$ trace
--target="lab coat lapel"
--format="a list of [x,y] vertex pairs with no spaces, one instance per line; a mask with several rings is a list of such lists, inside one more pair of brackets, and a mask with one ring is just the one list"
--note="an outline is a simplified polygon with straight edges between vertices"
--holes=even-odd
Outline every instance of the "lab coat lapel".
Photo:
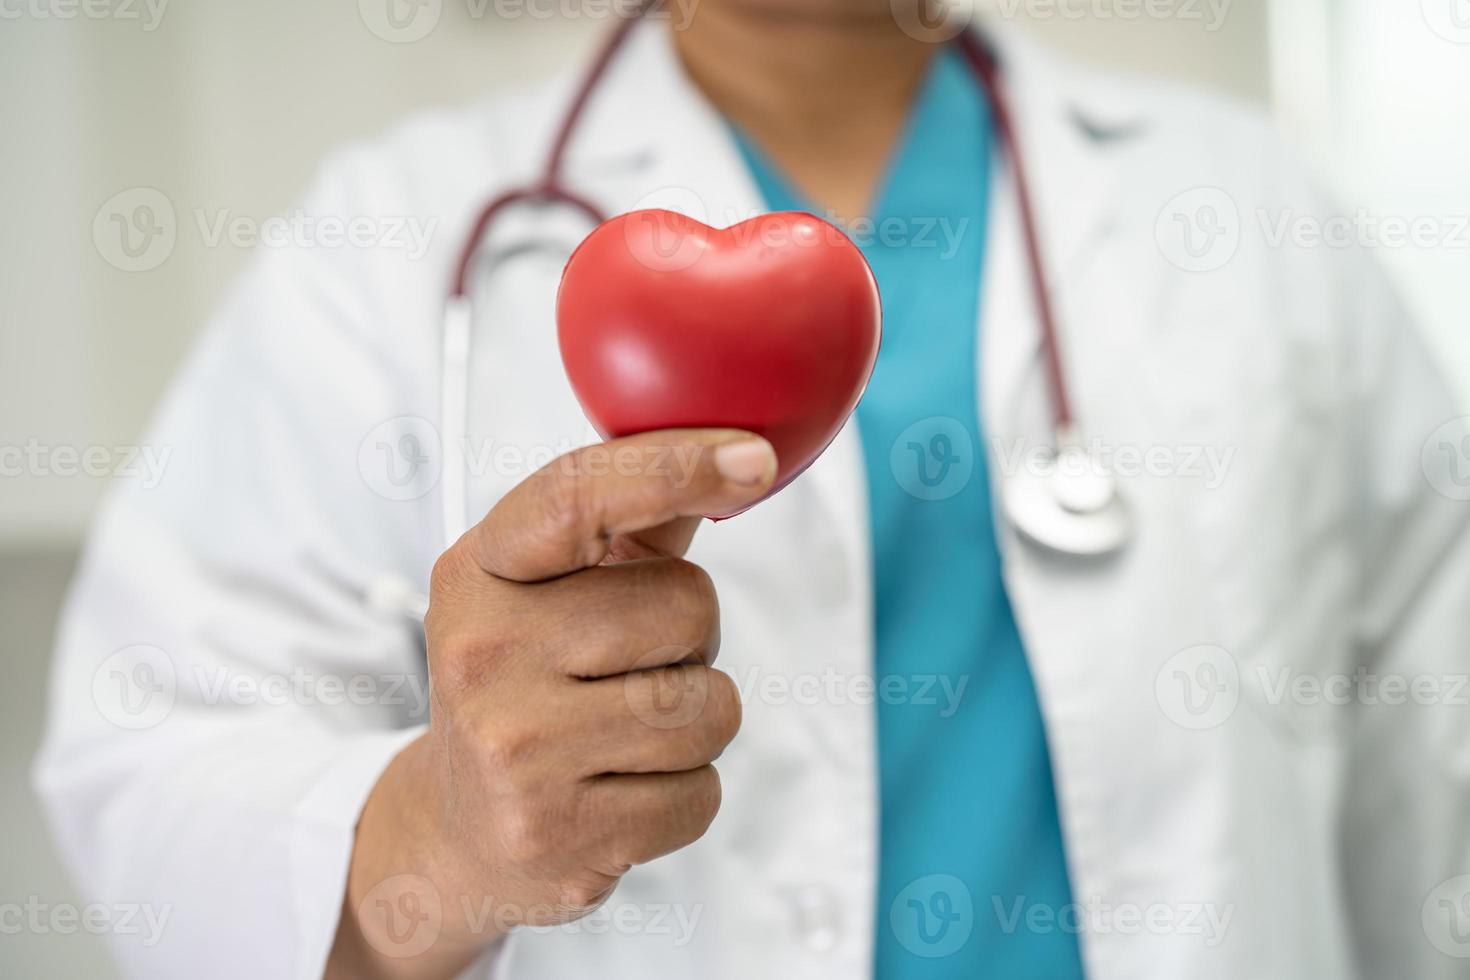
[[[1140,126],[1126,106],[1092,100],[1081,90],[1068,87],[1066,69],[1009,26],[986,24],[984,35],[999,56],[1004,94],[1014,118],[1036,218],[1041,249],[1056,316],[1064,368],[1070,377],[1077,369],[1066,361],[1075,349],[1068,328],[1086,319],[1080,296],[1068,288],[1101,251],[1114,224],[1122,171],[1106,148],[1109,140],[1125,139]],[[980,323],[980,412],[994,454],[997,439],[1003,435],[1006,449],[1020,436],[1031,446],[1051,440],[1051,401],[1041,370],[1041,336],[1025,253],[1011,157],[1000,153],[991,197]]]
[[[1211,765],[1222,767],[1220,735],[1185,732],[1171,723],[1154,698],[1158,663],[1189,642],[1199,643],[1198,623],[1205,620],[1188,598],[1158,587],[1172,576],[1191,575],[1188,558],[1164,530],[1169,487],[1125,483],[1137,530],[1123,552],[1096,561],[1055,556],[1024,541],[996,513],[1008,590],[1046,722],[1075,901],[1114,904],[1158,901],[1160,884],[1172,873],[1135,829],[1146,815],[1132,812],[1133,801],[1159,799],[1163,784],[1182,797]],[[1146,131],[1146,114],[1113,91],[1095,92],[1069,83],[1069,71],[1006,30],[996,36],[1036,211],[1069,393],[1085,435],[1127,441],[1131,429],[1122,424],[1141,415],[1137,386],[1120,383],[1129,337],[1098,336],[1101,325],[1144,314],[1146,275],[1125,245],[1120,211],[1126,146]],[[1041,367],[1040,332],[1023,252],[1015,189],[1007,166],[996,184],[983,285],[981,377],[982,418],[996,487],[1005,467],[1021,465],[1018,448],[1051,445],[1052,398]],[[1143,965],[1126,959],[1138,952],[1116,933],[1088,931],[1083,947],[1088,974],[1139,972]],[[1226,894],[1219,867],[1199,867],[1174,878],[1209,895]],[[1209,854],[1216,827],[1204,819],[1190,826],[1190,847]],[[1118,759],[1153,757],[1149,767],[1118,765]]]

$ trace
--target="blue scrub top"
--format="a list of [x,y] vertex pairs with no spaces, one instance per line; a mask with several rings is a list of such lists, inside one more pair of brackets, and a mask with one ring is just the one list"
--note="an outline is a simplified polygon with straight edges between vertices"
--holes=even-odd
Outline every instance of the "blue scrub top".
[[[944,51],[933,60],[869,218],[847,229],[871,264],[882,295],[885,328],[875,372],[857,413],[868,478],[875,599],[875,668],[881,827],[875,965],[878,978],[981,978],[1061,980],[1082,976],[1077,929],[1046,739],[1036,693],[1002,579],[977,404],[977,325],[993,145],[988,109],[975,79],[957,55]],[[813,210],[750,140],[737,132],[742,152],[770,210]]]

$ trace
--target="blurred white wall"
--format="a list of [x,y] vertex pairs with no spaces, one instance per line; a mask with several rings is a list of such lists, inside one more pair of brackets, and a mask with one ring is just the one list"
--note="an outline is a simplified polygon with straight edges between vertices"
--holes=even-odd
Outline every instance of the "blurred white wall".
[[985,15],[1019,23],[1070,56],[1102,65],[1182,79],[1265,105],[1272,91],[1267,32],[1271,0],[972,0]]
[[[539,19],[494,20],[486,3],[450,0],[432,31],[415,43],[391,43],[367,27],[377,0],[325,3],[150,0],[150,4],[101,4],[103,9],[135,12],[137,19],[21,15],[0,20],[0,210],[6,221],[0,237],[0,447],[38,446],[53,453],[47,465],[0,479],[0,547],[72,542],[79,536],[104,481],[62,474],[66,457],[53,454],[56,447],[117,447],[135,441],[193,334],[241,263],[241,249],[204,244],[193,217],[195,210],[264,219],[288,206],[326,150],[424,105],[461,100],[516,80],[545,73],[578,52],[599,24]],[[93,219],[109,197],[134,188],[154,188],[165,193],[177,213],[177,244],[163,265],[145,272],[125,272],[108,263],[93,242]],[[69,5],[37,0],[25,9],[65,11]]]
[[[545,75],[579,55],[607,25],[600,18],[534,17],[535,12],[577,8],[570,0],[430,0],[418,9],[399,0],[150,2],[127,6],[137,20],[24,16],[0,22],[0,175],[0,212],[6,219],[0,258],[0,446],[113,447],[135,440],[193,334],[243,259],[240,248],[206,245],[194,222],[196,209],[262,219],[286,207],[325,150],[424,105],[464,100],[524,78]],[[1468,187],[1464,100],[1470,92],[1470,51],[1427,31],[1416,0],[1390,4],[1377,0],[1170,0],[1161,6],[1132,0],[983,0],[994,15],[1016,19],[1080,58],[1178,76],[1266,104],[1276,76],[1298,114],[1300,136],[1324,154],[1353,157],[1333,175],[1351,190],[1395,208],[1445,208]],[[70,543],[79,537],[100,489],[101,480],[32,473],[0,480],[0,547]],[[156,188],[178,213],[176,244],[166,262],[151,271],[125,272],[108,263],[93,242],[93,220],[109,197],[133,188]],[[1453,256],[1390,256],[1450,348],[1454,302],[1464,299]],[[429,17],[395,32],[384,18],[388,4]],[[1346,59],[1325,76],[1326,56],[1298,63],[1293,52],[1330,50]],[[1309,97],[1313,84],[1341,86],[1332,104]],[[1321,12],[1331,37],[1291,11]]]
[[1277,0],[1271,32],[1280,116],[1339,200],[1344,215],[1364,214],[1369,229],[1418,224],[1425,232],[1422,244],[1394,245],[1382,234],[1367,242],[1397,280],[1414,313],[1461,391],[1463,404],[1470,408],[1470,169],[1470,0]]

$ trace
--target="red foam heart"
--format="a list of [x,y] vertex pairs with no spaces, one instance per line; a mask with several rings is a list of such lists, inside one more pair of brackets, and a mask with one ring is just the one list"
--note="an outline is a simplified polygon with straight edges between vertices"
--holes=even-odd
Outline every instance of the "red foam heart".
[[768,214],[720,230],[668,210],[641,210],[618,216],[600,225],[577,247],[564,270],[556,302],[561,356],[574,392],[593,425],[605,439],[665,428],[730,427],[753,431],[773,443],[779,464],[772,495],[810,466],[833,439],[855,407],[873,369],[882,335],[878,284],[859,249],[837,227],[800,211]]

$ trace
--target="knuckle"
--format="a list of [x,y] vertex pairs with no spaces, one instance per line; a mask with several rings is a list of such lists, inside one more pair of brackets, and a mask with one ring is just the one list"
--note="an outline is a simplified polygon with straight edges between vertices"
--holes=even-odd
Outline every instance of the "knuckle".
[[429,606],[425,614],[424,629],[430,664],[436,681],[454,689],[471,680],[511,650],[504,627],[488,627],[487,623],[494,621],[489,614],[499,602],[497,593],[474,585],[460,546],[456,545],[439,556],[431,570]]
[[670,578],[673,586],[684,597],[691,607],[710,608],[717,607],[718,603],[717,594],[713,580],[707,571],[695,563],[682,558],[671,558],[667,560],[666,573]]
[[432,566],[430,574],[430,587],[431,597],[450,594],[456,590],[462,574],[461,565],[461,557],[456,546],[451,546],[439,555]]
[[533,865],[544,861],[551,855],[553,848],[552,839],[545,822],[532,806],[521,803],[506,806],[498,820],[499,835],[503,851],[508,859],[514,863],[524,865]]
[[696,771],[696,777],[692,779],[686,803],[689,813],[694,817],[698,830],[696,836],[702,836],[712,823],[718,813],[722,800],[722,788],[718,772],[711,765]]
[[435,610],[431,606],[430,619],[426,621],[426,633],[433,658],[437,665],[453,670],[473,657],[478,645],[473,634],[452,620],[450,616],[442,611],[435,615]]
[[451,692],[459,692],[479,684],[509,656],[512,647],[502,637],[485,635],[484,631],[475,629],[473,625],[443,614],[426,625],[431,673],[434,683]]
[[572,880],[563,882],[558,890],[558,902],[563,912],[574,914],[588,912],[600,906],[610,895],[618,880],[602,875],[589,875]]
[[727,675],[709,668],[689,667],[679,669],[692,672],[700,692],[698,716],[692,719],[692,746],[699,760],[709,762],[718,758],[736,735],[740,726],[741,708],[733,682]]
[[481,743],[482,758],[492,770],[502,773],[515,773],[524,767],[529,761],[535,750],[535,740],[529,736],[513,732],[502,731],[490,740]]
[[453,546],[438,556],[431,569],[429,580],[429,603],[424,622],[426,634],[431,637],[444,630],[447,625],[453,622],[461,605],[460,601],[466,591],[465,576],[462,557],[457,546]]
[[544,532],[554,540],[576,542],[575,547],[587,549],[584,553],[572,556],[582,564],[596,564],[605,552],[606,542],[596,532],[600,527],[595,489],[589,479],[581,473],[584,467],[578,462],[578,454],[574,453],[562,457],[541,471],[536,478],[539,484],[536,489],[541,508],[541,518]]
[[502,777],[516,773],[525,767],[535,754],[538,746],[538,740],[533,730],[524,727],[498,722],[477,721],[469,723],[472,739],[484,769],[490,773]]
[[727,745],[737,734],[741,726],[743,715],[743,707],[737,686],[731,676],[719,670],[707,669],[708,692],[705,710],[720,746]]
[[708,572],[698,564],[683,558],[669,558],[668,565],[677,582],[693,596],[704,602],[715,602],[715,589],[713,581]]
[[675,613],[686,626],[702,640],[718,627],[719,611],[717,592],[712,578],[706,570],[690,561],[675,558],[668,560],[664,570],[664,602],[671,602]]
[[[435,686],[447,693],[458,692],[466,686],[469,665],[473,660],[474,643],[472,637],[465,631],[445,621],[442,617],[426,619],[426,633],[430,676]],[[431,606],[430,613],[431,618],[434,611]]]

